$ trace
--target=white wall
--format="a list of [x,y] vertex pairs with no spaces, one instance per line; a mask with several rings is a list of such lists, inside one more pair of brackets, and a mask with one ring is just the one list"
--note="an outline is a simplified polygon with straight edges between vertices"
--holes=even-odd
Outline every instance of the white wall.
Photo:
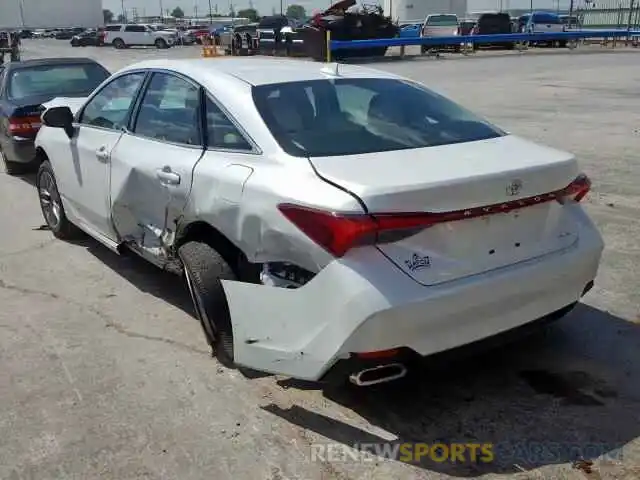
[[19,2],[18,0],[0,0],[0,28],[14,28],[22,26],[21,20]]
[[467,11],[467,0],[384,0],[384,9],[386,14],[391,16],[393,20],[405,21],[412,20],[420,21],[425,19],[427,15],[431,14],[446,13],[454,13],[461,17],[465,15]]
[[23,27],[20,12],[20,2],[23,6],[23,12],[24,26],[28,28],[83,27],[95,27],[103,24],[102,5],[102,0],[0,0],[0,27],[9,28],[19,28]]

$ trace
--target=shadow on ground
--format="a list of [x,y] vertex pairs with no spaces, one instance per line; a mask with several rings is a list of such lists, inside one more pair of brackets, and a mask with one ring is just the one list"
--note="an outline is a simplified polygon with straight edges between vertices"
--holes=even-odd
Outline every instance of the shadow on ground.
[[[427,470],[463,477],[469,477],[489,473],[514,473],[547,465],[571,462],[583,458],[592,459],[602,455],[618,460],[622,448],[640,434],[640,326],[581,303],[570,315],[533,336],[486,352],[472,350],[436,356],[428,359],[410,376],[397,382],[366,388],[344,385],[328,386],[321,391],[325,398],[351,410],[374,426],[383,429],[398,438],[391,443],[416,442],[430,444],[493,444],[494,461],[490,462],[435,462],[426,458],[412,464]],[[134,286],[193,315],[193,308],[184,284],[179,277],[163,272],[134,255],[118,256],[90,238],[83,238],[77,243]],[[299,406],[286,409],[270,404],[263,409],[303,428],[316,432],[330,441],[349,445],[385,442],[383,438],[347,423]],[[282,388],[319,389],[319,385],[292,380],[278,381]]]
[[83,247],[107,267],[126,280],[140,291],[167,302],[195,318],[192,302],[183,278],[171,273],[163,271],[133,253],[125,253],[118,255],[88,236],[83,236],[79,239],[74,241],[75,244]]
[[[581,304],[566,318],[536,335],[501,348],[457,358],[437,357],[426,363],[412,376],[395,383],[366,388],[347,386],[325,388],[323,393],[326,398],[346,407],[372,424],[396,436],[395,444],[406,442],[493,444],[494,459],[491,463],[473,462],[457,463],[424,460],[414,464],[425,469],[450,475],[466,477],[490,473],[514,473],[551,464],[563,463],[605,455],[608,460],[619,459],[624,445],[640,435],[640,420],[637,414],[640,408],[640,327],[610,314]],[[337,442],[349,445],[385,442],[383,438],[342,422],[297,406],[285,410],[269,404],[265,410],[304,428],[326,437],[328,442]],[[317,386],[289,380],[278,382],[284,387],[309,389]]]

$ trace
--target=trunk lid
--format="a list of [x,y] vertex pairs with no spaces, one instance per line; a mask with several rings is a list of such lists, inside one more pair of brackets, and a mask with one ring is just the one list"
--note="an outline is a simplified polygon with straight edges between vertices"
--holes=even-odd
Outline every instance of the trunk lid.
[[[577,162],[571,154],[540,146],[511,135],[480,141],[426,148],[339,157],[323,157],[310,159],[318,174],[325,179],[347,189],[360,198],[370,214],[408,212],[450,212],[510,202],[560,190],[570,184],[579,173]],[[422,285],[433,285],[480,273],[554,252],[568,247],[577,240],[577,229],[569,216],[568,209],[554,201],[537,204],[513,211],[434,225],[393,243],[378,244],[377,248],[395,264]]]

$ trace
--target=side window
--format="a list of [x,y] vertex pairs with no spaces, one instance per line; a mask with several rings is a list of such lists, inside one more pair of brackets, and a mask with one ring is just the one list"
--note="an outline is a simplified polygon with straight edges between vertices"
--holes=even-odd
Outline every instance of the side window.
[[129,25],[125,27],[125,31],[128,32],[145,32],[146,30],[144,26],[136,25]]
[[243,135],[212,99],[207,98],[206,105],[207,133],[207,146],[211,148],[215,148],[252,151],[252,146]]
[[162,73],[155,73],[152,78],[142,100],[133,131],[139,135],[159,140],[175,143],[191,145],[201,145],[199,106],[199,88],[183,79],[176,76]]
[[133,73],[116,78],[104,87],[86,106],[83,111],[79,120],[81,124],[117,130],[124,128],[127,124],[129,111],[137,92],[141,85],[145,77],[145,73]]

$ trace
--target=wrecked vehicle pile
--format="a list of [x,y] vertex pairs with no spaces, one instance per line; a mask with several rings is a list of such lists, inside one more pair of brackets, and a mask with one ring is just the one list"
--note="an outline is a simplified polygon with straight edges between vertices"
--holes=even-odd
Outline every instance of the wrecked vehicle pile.
[[[348,41],[352,40],[383,39],[396,37],[399,33],[400,27],[392,21],[390,17],[384,16],[382,7],[364,5],[357,11],[346,11],[356,4],[356,0],[342,0],[320,14],[315,16],[303,33],[307,54],[315,60],[322,61],[327,58],[326,31],[330,32],[332,40]],[[332,57],[337,60],[355,57],[368,57],[385,56],[388,47],[377,47],[372,48],[353,50],[336,50],[332,52]]]
[[[296,26],[294,21],[283,16],[264,17],[258,28],[259,50],[261,54],[270,55],[304,56],[312,58],[317,61],[325,61],[327,57],[327,32],[331,32],[331,40],[356,40],[386,38],[392,38],[398,35],[399,27],[391,21],[389,17],[384,16],[381,8],[377,6],[364,6],[360,9],[355,11],[346,11],[356,4],[356,0],[342,0],[315,16],[307,23],[301,26]],[[373,48],[354,50],[339,50],[332,52],[332,57],[337,60],[353,57],[361,57],[384,56],[388,47]]]

